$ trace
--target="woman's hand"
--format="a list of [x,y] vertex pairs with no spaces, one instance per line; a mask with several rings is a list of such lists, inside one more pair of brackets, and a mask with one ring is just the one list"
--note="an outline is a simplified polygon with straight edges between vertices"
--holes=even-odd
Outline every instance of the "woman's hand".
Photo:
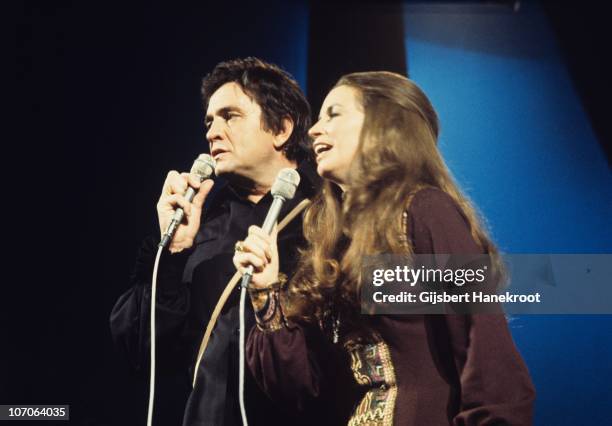
[[233,262],[238,271],[244,275],[246,268],[250,265],[254,266],[254,271],[250,285],[257,288],[264,288],[278,281],[279,267],[279,259],[277,247],[277,228],[275,227],[271,235],[266,234],[260,227],[250,225],[247,238],[243,241],[236,242],[236,250],[233,258]]

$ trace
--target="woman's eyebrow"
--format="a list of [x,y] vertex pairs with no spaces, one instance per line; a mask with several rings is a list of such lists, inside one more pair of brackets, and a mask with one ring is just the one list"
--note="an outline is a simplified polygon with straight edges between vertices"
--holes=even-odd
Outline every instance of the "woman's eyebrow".
[[[326,108],[326,113],[327,115],[331,115],[333,107],[341,106],[340,104],[336,103],[331,105]],[[319,120],[322,118],[320,114],[318,117],[318,121]]]

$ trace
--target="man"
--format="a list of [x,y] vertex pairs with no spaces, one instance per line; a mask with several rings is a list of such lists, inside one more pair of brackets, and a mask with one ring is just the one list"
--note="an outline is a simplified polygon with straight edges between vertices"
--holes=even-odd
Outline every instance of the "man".
[[[189,392],[182,425],[241,425],[238,399],[238,288],[229,298],[218,320],[199,367],[195,387],[189,390],[197,353],[207,324],[218,299],[235,271],[232,261],[236,241],[246,238],[249,226],[262,224],[272,200],[270,189],[279,171],[287,167],[297,168],[302,178],[295,196],[281,211],[281,218],[302,200],[313,196],[319,180],[306,159],[304,145],[310,122],[310,108],[296,82],[286,72],[253,57],[220,63],[203,81],[202,92],[206,115],[207,138],[211,154],[215,160],[217,180],[200,183],[191,176],[173,171],[168,174],[157,207],[160,229],[163,233],[178,205],[185,210],[186,220],[178,229],[167,251],[163,253],[159,267],[156,316],[157,326],[157,406],[155,417],[159,424],[179,424],[180,420],[162,412],[164,398],[177,399],[182,407]],[[111,314],[111,329],[116,344],[128,357],[138,371],[148,374],[150,293],[153,261],[159,236],[145,241],[132,276],[132,287],[119,298]],[[245,400],[249,424],[296,424],[295,420],[280,407],[274,407],[253,381],[246,368]],[[291,274],[298,247],[304,243],[299,216],[280,233],[281,271]],[[189,184],[199,191],[190,204],[182,196]],[[246,313],[247,333],[253,324],[253,314],[249,302]]]

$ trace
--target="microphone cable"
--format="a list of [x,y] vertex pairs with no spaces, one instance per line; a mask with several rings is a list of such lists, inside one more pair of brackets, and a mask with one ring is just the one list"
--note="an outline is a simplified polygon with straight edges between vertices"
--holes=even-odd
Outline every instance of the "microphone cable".
[[154,265],[153,274],[151,293],[151,299],[150,322],[151,329],[150,344],[150,372],[149,395],[147,422],[147,426],[152,426],[152,420],[154,405],[155,383],[155,359],[156,337],[155,312],[157,283],[158,269],[161,255],[163,250],[163,246],[159,246],[157,252]]
[[[286,168],[281,169],[271,189],[271,193],[273,200],[266,217],[262,226],[262,230],[270,235],[278,218],[283,204],[294,197],[297,187],[300,181],[300,177],[296,169]],[[245,326],[245,309],[247,288],[254,272],[254,268],[251,264],[247,269],[242,278],[241,283],[239,309],[239,403],[243,426],[248,426],[244,400],[245,368],[245,337],[246,333]]]
[[245,278],[249,275],[245,275],[242,280],[240,292],[239,317],[239,403],[243,426],[248,426],[248,423],[244,399],[245,369],[245,321],[245,314],[246,294],[248,282],[245,284]]
[[[151,289],[150,312],[150,371],[149,396],[147,416],[147,426],[153,426],[153,417],[155,393],[156,337],[156,317],[155,315],[158,271],[161,256],[164,248],[168,246],[172,239],[176,230],[184,218],[184,213],[183,209],[179,207],[175,212],[165,232],[162,236],[158,248],[154,264],[153,271]],[[215,162],[209,154],[200,154],[193,164],[190,173],[197,175],[201,182],[210,177],[214,172]],[[192,187],[188,187],[184,197],[191,203],[196,192]]]

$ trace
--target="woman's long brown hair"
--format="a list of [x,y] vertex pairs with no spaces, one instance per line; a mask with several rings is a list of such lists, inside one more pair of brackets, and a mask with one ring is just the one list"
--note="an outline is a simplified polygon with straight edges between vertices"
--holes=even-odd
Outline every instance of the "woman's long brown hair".
[[386,253],[413,253],[410,241],[400,238],[405,232],[401,220],[408,198],[422,187],[435,187],[447,193],[460,207],[468,221],[472,236],[485,252],[491,255],[494,270],[499,272],[503,270],[496,247],[489,238],[476,211],[468,199],[463,195],[454,181],[437,147],[439,127],[437,115],[428,98],[416,84],[401,75],[388,72],[363,72],[346,75],[339,80],[335,87],[346,85],[357,90],[365,115],[356,155],[349,171],[348,191],[343,195],[337,185],[327,180],[307,211],[304,220],[304,235],[310,246],[301,253],[299,269],[289,285],[288,302],[285,313],[290,320],[321,322],[332,305],[347,318],[358,324],[360,307],[360,270],[364,256]]

